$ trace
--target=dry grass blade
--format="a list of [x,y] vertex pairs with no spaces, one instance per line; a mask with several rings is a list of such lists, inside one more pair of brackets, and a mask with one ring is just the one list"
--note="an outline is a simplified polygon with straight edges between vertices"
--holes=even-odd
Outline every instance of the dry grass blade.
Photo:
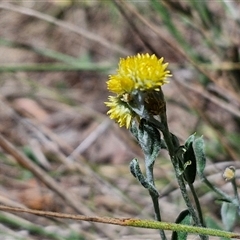
[[[0,179],[1,183],[0,204],[18,209],[14,214],[31,221],[35,225],[46,231],[54,229],[57,238],[64,240],[66,232],[66,239],[147,239],[158,239],[151,234],[158,231],[112,225],[105,225],[79,221],[66,213],[88,216],[129,217],[135,216],[139,219],[153,219],[152,206],[145,190],[140,187],[129,171],[129,161],[136,157],[142,170],[144,166],[143,155],[136,140],[130,136],[129,132],[107,119],[105,102],[109,94],[106,86],[107,74],[112,74],[119,58],[136,53],[152,53],[168,62],[173,77],[163,88],[168,111],[169,130],[179,139],[181,145],[190,134],[202,135],[205,140],[207,163],[212,163],[211,168],[206,167],[204,173],[216,186],[227,194],[232,195],[230,183],[226,183],[222,177],[223,168],[229,163],[237,168],[236,182],[239,184],[238,160],[240,155],[238,144],[240,140],[240,97],[238,88],[239,64],[239,18],[237,14],[240,4],[235,1],[228,3],[223,0],[219,2],[204,0],[202,5],[197,1],[185,1],[177,2],[173,0],[127,1],[122,0],[102,1],[0,1],[1,20],[0,37],[0,109]],[[186,207],[182,199],[167,152],[163,149],[155,164],[156,189],[162,193],[159,199],[163,222],[174,222],[180,211]],[[221,228],[220,204],[215,204],[215,195],[196,178],[195,186],[205,213]],[[4,220],[5,208],[0,213],[1,223],[8,226],[9,234],[24,230],[29,238],[43,239],[48,237],[40,232],[32,232],[30,225],[19,224],[13,225]],[[53,214],[60,216],[62,212],[66,219],[48,218]],[[234,230],[239,233],[240,229],[237,225]],[[169,230],[167,238],[172,238]],[[0,230],[0,239],[4,238]],[[214,226],[207,223],[209,228]]]
[[[1,223],[6,224],[6,225],[11,224],[14,226],[20,226],[28,231],[37,233],[42,237],[46,237],[50,240],[50,239],[57,240],[64,240],[64,238],[62,236],[55,234],[41,226],[33,223],[31,221],[25,220],[25,219],[14,214],[13,214],[6,212],[1,212],[0,215]],[[6,236],[13,236],[9,239],[33,240],[31,239],[34,239],[26,236],[21,237],[22,234],[19,234],[18,232],[18,236],[14,238],[13,238],[15,232],[12,233],[14,234],[9,234]],[[47,218],[52,218],[48,216],[47,216]],[[3,239],[7,239],[9,238],[5,238]],[[56,221],[56,218],[54,220]],[[58,220],[62,221],[60,219]]]
[[[80,154],[73,153],[79,148],[75,149],[67,143],[64,139],[60,137],[50,129],[39,122],[32,119],[24,119],[5,102],[1,98],[1,106],[4,112],[10,112],[13,119],[17,122],[22,124],[24,128],[33,133],[43,142],[47,142],[46,144],[51,151],[67,170],[72,171],[76,171],[87,178],[88,177],[92,179],[98,185],[100,190],[105,194],[113,194],[119,197],[123,202],[128,204],[134,209],[138,212],[141,211],[141,207],[132,200],[121,191],[118,187],[104,179],[97,171],[93,170],[86,159]],[[77,111],[83,112],[95,117],[99,118],[99,121],[104,121],[96,128],[100,131],[95,132],[93,131],[90,140],[91,142],[102,133],[103,130],[104,132],[111,122],[108,120],[104,120],[103,116],[95,111],[88,108],[81,108]],[[136,147],[130,139],[125,136],[117,127],[116,130],[125,143],[134,150]],[[74,113],[78,115],[74,109],[74,111],[67,106],[62,104],[61,108],[66,109],[70,113]],[[147,218],[150,216],[143,213],[143,216]],[[86,139],[83,142],[86,150],[85,143]],[[53,94],[51,94],[51,98],[53,98]],[[78,145],[82,148],[82,144]],[[88,140],[86,144],[89,144]],[[138,152],[136,149],[136,155]]]
[[[0,145],[4,150],[15,158],[19,164],[23,166],[27,169],[29,170],[39,179],[51,189],[55,192],[71,206],[76,212],[85,214],[86,215],[93,215],[93,214],[86,206],[81,204],[80,202],[77,202],[73,199],[77,199],[70,192],[66,192],[66,190],[61,188],[53,178],[52,178],[44,172],[41,168],[36,165],[30,160],[20,152],[8,141],[0,134]],[[109,232],[102,228],[97,225],[96,226],[99,231],[103,232],[105,235],[109,237],[109,239],[114,239],[112,235],[109,234]]]
[[178,2],[170,0],[163,0],[164,4],[174,11],[176,11],[183,14],[188,16],[192,16],[192,9],[188,6],[183,6],[181,2]]
[[[8,239],[25,240],[34,240],[34,238],[28,237],[23,237],[19,236],[20,234],[15,232],[12,230],[6,227],[2,224],[0,226],[0,232],[5,234],[10,238]],[[15,220],[19,222],[21,225],[24,222],[26,225],[26,220],[25,222],[22,218],[18,217],[17,216],[10,213],[4,212],[6,213],[2,212],[1,215],[3,215],[4,218],[8,218],[9,220],[9,218],[14,221]]]
[[23,7],[14,5],[9,3],[0,3],[0,8],[8,10],[13,11],[30,16],[43,20],[56,25],[63,28],[76,33],[84,37],[101,45],[111,50],[121,54],[123,55],[127,55],[131,54],[131,52],[126,50],[126,49],[119,46],[113,43],[108,41],[104,38],[97,35],[82,28],[80,28],[72,24],[68,23],[64,21],[58,20],[57,19],[53,17],[28,8]]
[[[222,145],[226,151],[232,159],[237,161],[238,159],[238,154],[229,143],[229,141],[222,133],[221,129],[218,129],[218,127],[216,125],[210,118],[205,111],[205,109],[200,107],[199,108],[199,104],[198,100],[195,99],[197,98],[192,98],[191,94],[187,91],[184,90],[188,88],[191,88],[185,84],[178,82],[176,82],[179,88],[179,90],[185,93],[185,96],[190,104],[197,112],[201,117],[214,131],[218,137]],[[212,97],[211,99],[215,104],[219,105],[222,107],[226,107],[225,104],[219,103],[215,98],[215,102]],[[209,99],[209,95],[201,93],[206,99]],[[199,94],[199,91],[195,90],[194,91],[194,92]],[[234,110],[235,114],[237,113]],[[191,101],[188,100],[191,99]]]
[[84,151],[90,147],[93,142],[97,140],[99,136],[105,132],[109,127],[111,123],[109,120],[105,120],[95,129],[91,132],[87,138],[85,138],[83,142],[75,149],[74,150],[74,151],[66,158],[70,160],[73,157],[83,153]]
[[210,101],[218,106],[223,110],[228,112],[234,116],[240,118],[240,112],[238,108],[234,107],[234,105],[230,103],[228,103],[212,95],[206,91],[205,90],[201,85],[198,86],[189,84],[183,81],[183,80],[181,81],[177,80],[177,83],[181,85],[187,90],[184,91],[190,91]]
[[[117,1],[113,0],[118,7],[123,13],[124,11],[126,16],[133,16],[129,19],[132,23],[131,25],[136,26],[134,22],[138,20],[140,22],[145,26],[150,29],[156,34],[160,37],[160,39],[164,41],[167,45],[171,47],[175,53],[175,54],[179,54],[181,57],[185,59],[191,64],[200,72],[217,85],[220,83],[207,71],[205,69],[203,66],[190,57],[178,43],[178,42],[172,39],[165,35],[165,34],[159,27],[155,25],[146,18],[146,17],[142,16],[132,4],[124,1]],[[141,36],[141,32],[142,32],[140,27],[138,27],[136,32]],[[145,38],[144,42],[146,42],[148,46],[150,43]],[[149,46],[150,49],[153,49],[153,47]],[[154,52],[157,53],[157,51]]]

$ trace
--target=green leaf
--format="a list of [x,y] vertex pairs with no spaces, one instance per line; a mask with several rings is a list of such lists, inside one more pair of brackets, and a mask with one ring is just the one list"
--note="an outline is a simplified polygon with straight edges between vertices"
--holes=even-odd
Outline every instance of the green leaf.
[[38,158],[36,156],[32,150],[31,147],[27,146],[24,146],[23,149],[23,151],[28,158],[33,161],[33,162],[38,164],[39,162]]
[[192,1],[188,2],[190,3],[193,10],[194,11],[198,14],[199,18],[199,19],[202,23],[205,29],[212,29],[212,26],[217,27],[217,21],[214,21],[213,15],[207,3],[210,1],[202,0],[200,1]]
[[160,133],[157,128],[156,128],[150,123],[146,120],[145,119],[141,119],[140,123],[138,126],[134,120],[130,126],[130,130],[132,134],[140,145],[146,157],[146,159],[150,159],[148,165],[151,165],[155,160],[158,155],[160,150],[164,144],[161,139],[160,134]]
[[130,170],[133,175],[141,184],[141,185],[152,193],[157,197],[159,196],[159,194],[157,190],[153,184],[147,181],[147,180],[143,174],[141,170],[137,159],[135,157],[130,163]]
[[180,145],[179,140],[175,135],[171,133],[171,139],[173,144],[176,150],[177,149],[178,149]]
[[185,179],[188,183],[194,183],[196,176],[196,170],[197,172],[196,165],[196,159],[194,151],[192,145],[194,144],[191,142],[189,142],[188,147],[183,155],[184,171],[184,175],[183,175]]
[[230,231],[232,231],[234,226],[235,226],[237,219],[237,213],[238,207],[230,203],[224,202],[223,203],[221,209],[221,213],[222,221],[225,227],[225,230]]
[[204,171],[206,163],[206,158],[204,150],[204,141],[202,137],[200,137],[193,141],[193,149],[195,154],[197,166],[197,172],[201,179],[203,177],[204,173]]
[[184,145],[187,149],[192,142],[193,144],[193,142],[195,139],[195,133],[191,135],[190,135],[186,141]]
[[210,216],[207,216],[205,219],[206,225],[209,229],[210,228],[222,230],[222,229],[215,219]]
[[[191,225],[191,216],[188,210],[186,210],[188,209],[184,210],[180,213],[175,222],[176,223],[188,225]],[[174,231],[172,234],[171,240],[186,240],[188,235],[189,234],[185,232],[178,232]]]

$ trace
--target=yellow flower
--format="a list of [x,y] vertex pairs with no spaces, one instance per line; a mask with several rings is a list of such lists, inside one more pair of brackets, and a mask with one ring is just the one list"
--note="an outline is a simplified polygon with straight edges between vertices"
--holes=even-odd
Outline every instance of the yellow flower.
[[158,90],[164,84],[168,82],[166,78],[171,76],[170,71],[166,69],[169,63],[163,63],[163,58],[157,59],[156,55],[142,54],[138,54],[135,56],[130,56],[124,59],[120,59],[118,71],[117,69],[117,74],[111,75],[107,83],[108,87],[110,91],[119,95],[132,92],[134,90],[138,90],[142,91],[147,90]]
[[128,129],[132,120],[136,117],[141,118],[132,110],[131,106],[130,101],[132,101],[132,93],[137,91],[141,92],[145,92],[147,97],[144,101],[145,106],[149,113],[155,115],[162,109],[162,102],[159,103],[159,99],[157,102],[154,101],[158,99],[158,96],[161,92],[161,86],[169,81],[166,79],[171,76],[170,72],[171,71],[167,70],[168,63],[163,63],[163,58],[158,59],[156,55],[142,54],[138,54],[135,56],[130,56],[124,59],[120,59],[119,66],[116,75],[110,75],[109,79],[107,82],[108,90],[116,94],[116,96],[109,96],[109,102],[104,103],[111,109],[107,112],[110,116],[110,118],[116,120],[121,127],[125,125]]
[[109,96],[108,101],[109,99],[109,102],[105,102],[106,106],[107,106],[111,109],[106,113],[110,115],[109,117],[117,121],[120,127],[125,126],[127,127],[125,128],[129,128],[130,124],[132,120],[136,115],[128,106],[127,103],[121,100],[121,97],[113,96]]

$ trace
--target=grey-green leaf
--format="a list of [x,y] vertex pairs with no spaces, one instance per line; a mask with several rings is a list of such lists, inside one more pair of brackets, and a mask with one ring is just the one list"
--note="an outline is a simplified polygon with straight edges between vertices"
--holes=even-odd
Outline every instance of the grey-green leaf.
[[159,152],[161,148],[161,138],[160,133],[157,128],[156,128],[150,123],[146,120],[145,119],[141,119],[140,126],[139,124],[138,140],[141,147],[144,153],[146,158],[147,164],[149,166],[153,164],[156,158],[159,154]]
[[234,226],[235,226],[237,219],[237,206],[236,206],[231,203],[223,202],[222,205],[221,210],[221,214],[223,225],[224,223],[225,230],[230,231],[232,231]]
[[203,175],[206,163],[206,158],[204,150],[205,146],[204,145],[204,141],[202,137],[200,137],[193,141],[193,149],[195,154],[197,166],[197,171],[201,179]]
[[157,197],[159,196],[159,194],[156,188],[151,182],[147,181],[147,180],[143,174],[140,167],[137,159],[135,157],[130,163],[130,170],[134,177],[140,182],[143,187],[147,189]]
[[185,146],[187,149],[192,142],[193,144],[193,142],[195,139],[195,133],[191,135],[190,135],[186,141],[185,142],[184,146]]

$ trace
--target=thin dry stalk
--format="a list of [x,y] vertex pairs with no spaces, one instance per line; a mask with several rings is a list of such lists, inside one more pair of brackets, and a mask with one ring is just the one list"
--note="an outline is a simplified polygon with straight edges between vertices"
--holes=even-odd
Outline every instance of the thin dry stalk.
[[202,119],[214,130],[223,147],[224,147],[226,151],[232,159],[236,161],[239,159],[238,156],[237,152],[232,148],[228,141],[228,140],[216,126],[216,125],[210,118],[206,113],[204,109],[199,108],[197,103],[196,100],[192,99],[192,101],[189,101],[191,98],[190,94],[188,93],[189,92],[184,90],[185,86],[181,84],[178,82],[175,83],[178,85],[180,92],[181,90],[184,94],[182,95],[187,98],[190,105],[194,108]]
[[[78,213],[82,213],[86,215],[93,215],[93,214],[85,205],[81,204],[81,202],[74,200],[78,198],[77,197],[73,195],[73,194],[66,190],[61,188],[57,182],[51,177],[44,172],[41,168],[36,165],[19,151],[5,138],[0,133],[0,144],[1,148],[14,157],[20,165],[24,167],[30,171],[47,186],[56,193],[70,206]],[[114,238],[110,233],[110,232],[103,228],[102,228],[98,225],[94,224],[97,229],[101,232],[105,234],[109,239],[114,239]]]
[[131,54],[131,52],[117,45],[94,33],[90,32],[85,29],[76,26],[72,24],[68,23],[64,21],[58,20],[55,18],[46,14],[37,11],[32,9],[14,5],[9,3],[0,3],[0,8],[3,9],[16,12],[33,17],[37,18],[56,25],[62,28],[66,29],[82,36],[107,48],[118,53],[123,55],[127,55]]

